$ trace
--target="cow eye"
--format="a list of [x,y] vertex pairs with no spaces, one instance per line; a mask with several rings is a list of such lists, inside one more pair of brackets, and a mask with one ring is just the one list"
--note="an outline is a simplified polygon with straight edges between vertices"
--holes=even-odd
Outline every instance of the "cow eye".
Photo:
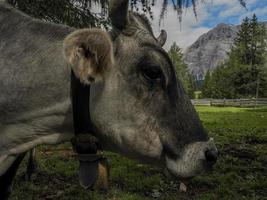
[[141,69],[141,72],[145,79],[146,79],[150,81],[157,81],[161,80],[162,76],[162,73],[159,67],[154,66],[152,67],[145,67]]

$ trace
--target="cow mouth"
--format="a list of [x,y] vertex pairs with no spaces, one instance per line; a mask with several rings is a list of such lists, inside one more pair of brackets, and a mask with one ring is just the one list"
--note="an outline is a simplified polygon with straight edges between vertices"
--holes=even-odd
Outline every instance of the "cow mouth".
[[204,174],[211,171],[214,164],[216,163],[217,159],[218,152],[216,147],[212,139],[211,140],[204,142],[195,142],[190,144],[186,146],[178,158],[172,158],[167,155],[165,155],[166,170],[167,174],[170,174],[175,177],[179,179],[189,179],[195,176]]
[[188,181],[195,177],[194,175],[190,176],[185,176],[187,177],[176,175],[178,174],[175,174],[170,170],[166,167],[164,170],[164,175],[168,178],[173,180],[177,180],[178,179],[180,181]]
[[204,171],[203,169],[204,173],[208,173],[212,171],[213,171],[214,165],[216,163],[210,162],[205,162],[207,161],[204,162],[203,160],[203,167]]
[[174,173],[169,169],[166,166],[164,170],[164,175],[168,178],[173,180],[177,180],[177,179],[181,181],[188,181],[192,179],[197,176],[201,175],[210,174],[213,170],[213,166],[212,164],[208,164],[203,162],[203,168],[195,171],[195,172],[191,174],[193,175],[184,176],[178,175]]

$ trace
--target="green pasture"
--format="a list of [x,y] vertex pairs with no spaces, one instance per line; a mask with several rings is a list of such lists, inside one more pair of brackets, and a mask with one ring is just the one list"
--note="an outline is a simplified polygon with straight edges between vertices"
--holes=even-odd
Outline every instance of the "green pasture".
[[196,108],[204,125],[209,132],[210,136],[214,138],[220,153],[219,159],[212,173],[199,176],[185,182],[187,189],[186,193],[179,191],[180,180],[172,180],[165,178],[161,170],[147,165],[142,165],[113,153],[107,153],[111,167],[110,191],[106,194],[85,191],[79,185],[77,178],[77,162],[73,157],[70,144],[64,144],[57,146],[40,146],[37,153],[39,165],[38,171],[30,182],[24,182],[21,177],[25,171],[25,160],[18,172],[14,185],[14,190],[10,200],[102,200],[150,200],[154,199],[167,200],[191,199],[210,200],[237,200],[241,199],[254,200],[260,200],[267,199],[267,107],[251,108],[213,107],[206,107],[202,106]]

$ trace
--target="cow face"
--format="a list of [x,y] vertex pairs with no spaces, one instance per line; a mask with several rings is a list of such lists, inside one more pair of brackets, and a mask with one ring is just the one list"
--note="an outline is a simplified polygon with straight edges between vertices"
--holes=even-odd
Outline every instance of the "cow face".
[[120,0],[113,0],[110,6],[110,17],[112,22],[113,28],[110,34],[112,40],[113,48],[114,64],[105,75],[103,81],[91,85],[91,100],[90,105],[91,117],[98,133],[99,138],[104,148],[118,152],[132,158],[160,166],[166,168],[168,172],[178,177],[190,177],[195,175],[215,162],[217,158],[217,150],[212,140],[208,138],[196,112],[189,99],[185,94],[183,87],[180,81],[176,79],[174,68],[168,54],[161,48],[166,40],[166,32],[163,30],[158,38],[154,37],[152,30],[146,18],[134,13],[128,12],[128,1]]

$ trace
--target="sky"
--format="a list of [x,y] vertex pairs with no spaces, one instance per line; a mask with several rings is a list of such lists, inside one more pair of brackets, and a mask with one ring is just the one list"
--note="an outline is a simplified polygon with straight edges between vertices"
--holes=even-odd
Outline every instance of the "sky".
[[168,38],[164,47],[167,51],[173,42],[175,42],[184,50],[197,40],[199,36],[213,28],[220,23],[232,24],[236,25],[241,23],[246,16],[251,17],[255,12],[260,22],[261,21],[267,21],[267,0],[245,0],[247,9],[241,6],[238,0],[199,0],[197,4],[197,19],[196,19],[193,11],[192,6],[189,7],[183,11],[182,19],[182,23],[180,24],[175,11],[171,3],[168,6],[168,10],[159,28],[159,17],[161,9],[161,5],[162,1],[157,0],[155,5],[152,10],[153,12],[154,20],[152,21],[152,25],[154,32],[157,37],[161,29],[165,29],[168,34]]

